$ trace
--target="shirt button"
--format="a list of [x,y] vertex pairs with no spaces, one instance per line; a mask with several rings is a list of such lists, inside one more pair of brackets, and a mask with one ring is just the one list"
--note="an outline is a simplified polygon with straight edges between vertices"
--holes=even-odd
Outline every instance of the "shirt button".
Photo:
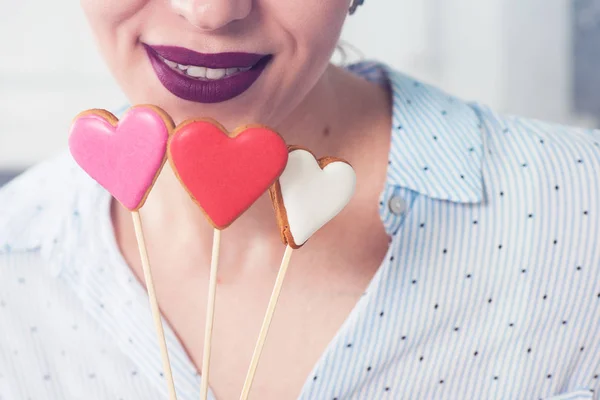
[[388,205],[389,205],[389,209],[392,213],[396,215],[400,215],[406,212],[407,208],[407,205],[405,201],[402,197],[398,196],[394,196],[390,198]]

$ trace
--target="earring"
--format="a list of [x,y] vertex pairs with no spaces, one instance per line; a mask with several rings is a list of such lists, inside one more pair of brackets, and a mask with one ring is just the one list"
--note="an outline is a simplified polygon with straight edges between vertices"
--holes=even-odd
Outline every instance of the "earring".
[[359,6],[363,5],[364,1],[365,0],[353,0],[349,10],[349,14],[352,15],[354,14],[356,10]]

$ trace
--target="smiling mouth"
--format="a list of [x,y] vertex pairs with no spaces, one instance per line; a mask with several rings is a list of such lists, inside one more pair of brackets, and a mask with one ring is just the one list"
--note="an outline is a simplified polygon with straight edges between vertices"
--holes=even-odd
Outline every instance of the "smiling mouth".
[[180,64],[162,57],[159,55],[160,59],[170,68],[174,71],[183,75],[189,78],[207,81],[219,80],[227,77],[234,76],[240,73],[248,71],[253,68],[256,64],[248,67],[241,67],[221,68],[215,69],[202,66]]
[[271,54],[262,54],[234,52],[224,53],[203,54],[182,47],[166,46],[153,46],[143,43],[144,47],[157,78],[166,89],[179,98],[200,103],[217,103],[229,100],[240,95],[249,89],[260,76],[273,57]]

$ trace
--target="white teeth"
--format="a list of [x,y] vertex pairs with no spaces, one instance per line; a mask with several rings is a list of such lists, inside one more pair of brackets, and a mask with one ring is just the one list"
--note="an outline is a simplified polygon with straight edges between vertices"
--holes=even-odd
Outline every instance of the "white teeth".
[[186,75],[196,78],[202,78],[212,80],[216,80],[224,78],[224,77],[234,75],[240,72],[244,72],[249,70],[253,67],[217,69],[214,69],[198,66],[183,65],[164,58],[162,58],[166,65],[172,68],[180,71]]
[[226,74],[226,70],[224,69],[213,69],[207,68],[206,71],[206,78],[214,80],[223,78]]
[[190,66],[186,69],[186,74],[193,77],[202,78],[207,78],[207,68],[204,67]]

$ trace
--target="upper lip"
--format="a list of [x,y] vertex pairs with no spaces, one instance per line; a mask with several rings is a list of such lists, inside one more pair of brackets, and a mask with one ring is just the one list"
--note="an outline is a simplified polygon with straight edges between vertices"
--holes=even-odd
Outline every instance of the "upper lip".
[[194,51],[186,48],[174,46],[150,45],[144,44],[145,47],[163,58],[182,65],[196,66],[200,66],[213,69],[240,68],[252,67],[268,54],[262,54],[239,52],[232,52],[205,54]]

